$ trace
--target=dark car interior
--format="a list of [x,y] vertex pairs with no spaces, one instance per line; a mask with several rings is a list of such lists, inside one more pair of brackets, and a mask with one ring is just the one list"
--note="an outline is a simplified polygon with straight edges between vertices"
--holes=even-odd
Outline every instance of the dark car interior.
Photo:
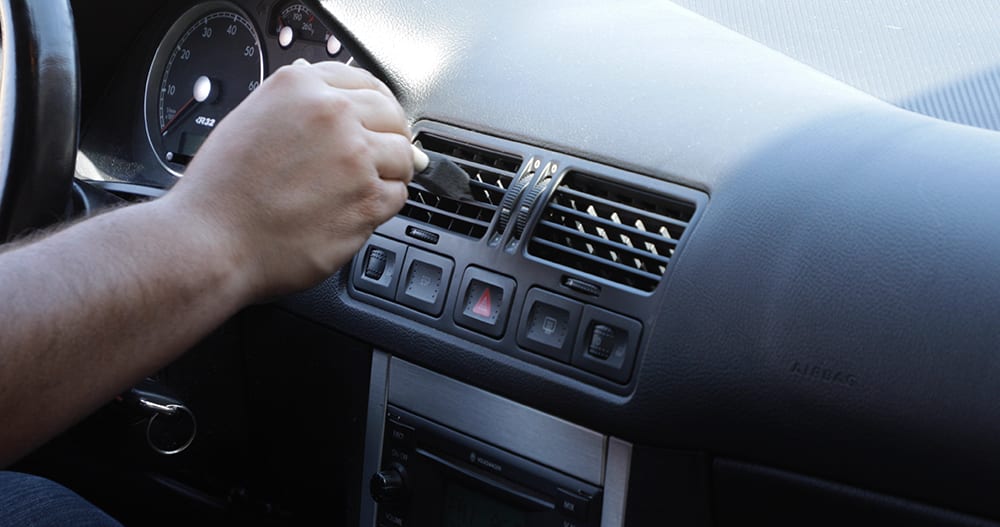
[[180,358],[9,468],[44,476],[68,486],[128,526],[207,525],[483,526],[1000,525],[1000,100],[1000,15],[986,3],[668,0],[608,2],[520,2],[288,0],[6,1],[0,7],[3,41],[0,220],[4,238],[51,222],[159,197],[175,183],[212,129],[271,73],[297,59],[339,61],[368,70],[386,83],[404,105],[420,148],[446,156],[469,174],[474,201],[453,200],[413,182],[404,210],[376,231],[350,264],[314,288],[245,309]]

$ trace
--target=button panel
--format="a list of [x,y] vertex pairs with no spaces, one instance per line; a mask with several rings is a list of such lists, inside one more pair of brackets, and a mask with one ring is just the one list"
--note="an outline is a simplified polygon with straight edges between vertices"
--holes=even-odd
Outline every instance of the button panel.
[[637,321],[587,304],[584,309],[572,358],[572,364],[585,370],[622,383],[627,382],[630,377],[642,329],[641,324]]
[[[532,287],[518,297],[517,282],[512,278],[472,265],[463,271],[457,294],[448,295],[455,266],[453,259],[375,234],[356,256],[350,279],[355,288],[433,317],[440,317],[447,307],[452,316],[438,319],[437,325],[445,324],[447,329],[458,326],[499,341],[515,345],[518,349],[540,355],[619,384],[627,384],[631,378],[642,333],[642,324],[635,319],[538,287]],[[518,315],[508,333],[508,323],[513,306],[518,306]],[[566,295],[576,291],[559,290]]]
[[498,339],[504,333],[516,287],[514,280],[508,277],[470,266],[465,272],[459,292],[459,301],[456,305],[454,316],[455,322],[459,325]]

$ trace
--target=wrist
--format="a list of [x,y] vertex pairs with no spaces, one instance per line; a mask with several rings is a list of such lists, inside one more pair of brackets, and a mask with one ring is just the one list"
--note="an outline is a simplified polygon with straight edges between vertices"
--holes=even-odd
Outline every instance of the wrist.
[[160,229],[168,229],[175,238],[179,253],[174,256],[185,259],[192,272],[202,273],[206,286],[211,288],[212,293],[228,299],[237,309],[255,300],[258,295],[252,273],[252,257],[233,233],[233,229],[225,224],[218,215],[213,213],[209,207],[199,205],[169,193],[162,198],[141,206],[152,208],[150,216],[160,223]]

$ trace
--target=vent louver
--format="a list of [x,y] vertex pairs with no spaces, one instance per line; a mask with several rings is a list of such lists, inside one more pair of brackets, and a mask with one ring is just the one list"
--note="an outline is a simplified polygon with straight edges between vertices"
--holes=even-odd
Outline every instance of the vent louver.
[[680,239],[695,211],[694,204],[621,185],[576,172],[566,175],[543,212],[529,245],[528,253],[545,260],[614,282],[647,292],[654,290],[664,274]]
[[513,178],[520,167],[522,160],[518,157],[489,150],[427,133],[420,133],[414,141],[426,150],[436,152],[448,157],[469,174],[475,203],[453,200],[436,195],[416,183],[410,184],[408,201],[399,215],[455,233],[479,239],[485,235],[500,203]]

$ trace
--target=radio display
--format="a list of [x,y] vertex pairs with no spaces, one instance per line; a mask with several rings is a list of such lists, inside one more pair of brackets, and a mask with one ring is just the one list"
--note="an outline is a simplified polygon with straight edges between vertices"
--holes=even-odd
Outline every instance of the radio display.
[[485,494],[454,483],[450,482],[446,486],[443,527],[527,527],[526,513],[516,508],[501,502]]

